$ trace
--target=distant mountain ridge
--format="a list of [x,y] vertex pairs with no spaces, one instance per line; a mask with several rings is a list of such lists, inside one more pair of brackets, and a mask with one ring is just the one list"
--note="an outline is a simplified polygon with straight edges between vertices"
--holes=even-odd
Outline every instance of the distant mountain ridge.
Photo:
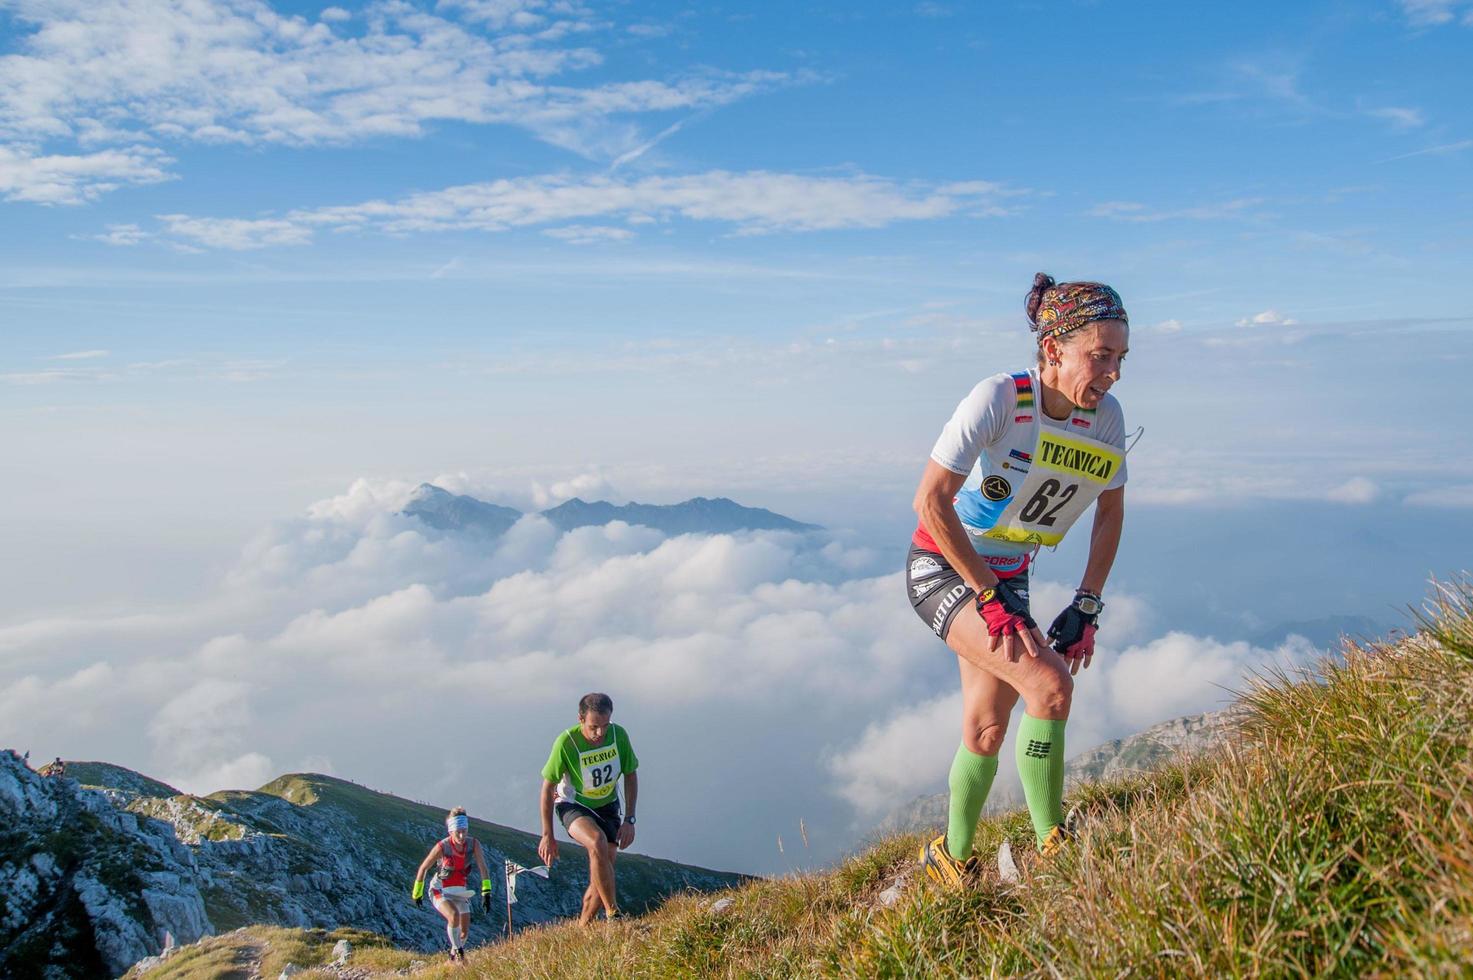
[[431,484],[424,483],[415,489],[408,503],[401,513],[417,518],[433,528],[448,531],[472,531],[490,535],[501,535],[524,515],[514,508],[493,504],[465,495],[457,495]]
[[[821,526],[800,522],[763,508],[746,507],[726,498],[692,498],[677,504],[665,505],[633,503],[618,505],[605,501],[588,502],[576,497],[538,513],[563,531],[589,526],[600,526],[616,521],[649,527],[671,535],[698,533],[718,534],[752,530],[815,531]],[[519,510],[482,501],[471,496],[454,494],[427,482],[418,486],[401,512],[439,530],[476,533],[490,537],[500,536],[525,515]]]
[[[388,936],[401,946],[429,951],[444,943],[443,923],[433,910],[413,907],[408,891],[418,864],[443,833],[444,810],[381,793],[338,778],[313,774],[284,775],[255,791],[228,791],[195,798],[126,768],[95,762],[68,762],[66,777],[42,777],[10,750],[0,750],[0,976],[113,977],[162,948],[166,933],[180,944],[249,924],[336,928],[347,925]],[[674,893],[728,887],[745,877],[639,855],[619,855],[620,904],[636,913],[654,907]],[[562,843],[563,854],[550,879],[531,881],[517,891],[516,922],[525,926],[576,914],[587,879],[586,861],[576,844]],[[472,818],[471,832],[485,850],[495,890],[491,913],[474,915],[471,934],[476,945],[505,932],[503,858],[528,866],[538,864],[535,835]]]

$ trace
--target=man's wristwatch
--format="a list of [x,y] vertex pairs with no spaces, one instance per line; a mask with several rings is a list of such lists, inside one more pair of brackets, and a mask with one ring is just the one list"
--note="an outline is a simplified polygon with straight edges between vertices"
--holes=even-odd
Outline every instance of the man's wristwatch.
[[1073,601],[1073,606],[1085,615],[1096,616],[1102,611],[1104,605],[1101,599],[1097,594],[1083,590],[1078,590]]
[[631,826],[636,824],[636,819],[635,815],[631,814],[624,821]]

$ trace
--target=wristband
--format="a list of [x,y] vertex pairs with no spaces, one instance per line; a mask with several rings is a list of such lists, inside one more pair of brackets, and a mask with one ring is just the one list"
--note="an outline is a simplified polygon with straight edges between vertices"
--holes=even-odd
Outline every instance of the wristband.
[[995,585],[983,589],[976,597],[976,609],[986,625],[990,635],[999,636],[1005,633],[1019,633],[1037,626],[1029,613],[1026,601],[1007,582],[1000,580]]
[[413,886],[412,893],[412,898],[417,900],[423,897],[425,888],[423,880],[416,880]]
[[481,881],[481,892],[484,894],[492,892],[492,880],[483,878]]
[[1080,588],[1076,593],[1072,605],[1082,613],[1091,617],[1097,617],[1103,608],[1104,604],[1101,598],[1098,594]]

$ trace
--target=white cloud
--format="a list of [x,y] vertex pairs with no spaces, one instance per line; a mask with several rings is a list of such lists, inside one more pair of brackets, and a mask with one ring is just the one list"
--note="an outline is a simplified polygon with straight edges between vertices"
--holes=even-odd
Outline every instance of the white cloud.
[[546,509],[576,497],[591,501],[602,500],[621,503],[624,499],[605,475],[595,470],[579,474],[571,478],[555,482],[546,488],[534,481],[532,495],[534,505],[539,509]]
[[93,350],[85,350],[66,353],[55,355],[50,359],[54,360],[90,360],[104,358],[108,357],[111,353],[107,350],[95,349]]
[[1408,129],[1422,127],[1426,122],[1425,114],[1419,109],[1412,107],[1402,107],[1388,106],[1365,110],[1367,115],[1384,120],[1399,129]]
[[118,376],[114,373],[95,368],[58,368],[27,372],[12,372],[0,374],[0,382],[23,386],[30,386],[74,382],[95,382],[111,380]]
[[1207,221],[1251,217],[1255,208],[1264,203],[1264,198],[1239,198],[1222,202],[1175,209],[1163,209],[1153,208],[1140,202],[1118,201],[1103,202],[1094,206],[1087,212],[1089,216],[1136,223],[1147,223],[1171,220],[1196,220]]
[[825,760],[825,766],[837,792],[865,815],[879,817],[916,796],[936,791],[945,762],[955,751],[960,738],[962,699],[959,689],[911,706],[881,721],[868,724],[855,742]]
[[1388,158],[1385,162],[1391,162],[1423,156],[1432,155],[1437,156],[1458,153],[1473,147],[1473,139],[1465,139],[1446,144],[1442,144]]
[[1459,484],[1411,493],[1404,498],[1404,503],[1411,506],[1450,508],[1473,508],[1473,484]]
[[[4,200],[57,205],[76,205],[85,203],[122,186],[155,183],[171,179],[164,167],[172,160],[158,150],[140,146],[75,155],[44,154],[25,146],[0,144],[0,195]],[[0,74],[1,88],[4,74]]]
[[624,228],[592,225],[570,225],[542,231],[544,235],[572,244],[591,244],[610,241],[624,241],[634,237],[634,232]]
[[181,214],[159,215],[169,234],[207,247],[237,250],[247,250],[286,245],[300,245],[309,243],[313,234],[309,228],[293,221],[280,219],[240,219],[196,218]]
[[1177,333],[1181,331],[1183,327],[1179,320],[1173,318],[1162,321],[1156,325],[1154,329],[1158,332],[1163,333]]
[[1379,487],[1372,481],[1363,477],[1355,477],[1329,490],[1326,495],[1327,499],[1333,502],[1352,504],[1368,504],[1374,502],[1380,495]]
[[1146,644],[1128,648],[1104,663],[1109,693],[1109,710],[1127,731],[1138,731],[1157,722],[1186,714],[1225,707],[1235,693],[1246,689],[1252,672],[1268,665],[1290,666],[1309,663],[1319,654],[1303,637],[1292,636],[1281,646],[1271,650],[1254,647],[1243,641],[1228,643],[1175,631]]
[[1274,309],[1269,309],[1248,317],[1242,318],[1235,322],[1238,327],[1269,325],[1277,325],[1286,326],[1295,325],[1299,322],[1294,318],[1285,316]]
[[341,28],[352,16],[340,7],[325,7],[317,21],[281,13],[263,0],[213,0],[167,4],[143,0],[18,0],[8,5],[22,32],[11,53],[0,57],[0,139],[32,146],[45,142],[117,144],[126,148],[81,155],[44,154],[31,150],[0,150],[0,191],[7,199],[77,204],[121,185],[167,179],[168,157],[143,147],[154,142],[333,144],[380,137],[416,137],[434,121],[514,125],[587,156],[612,159],[645,141],[638,127],[611,119],[621,115],[716,107],[798,80],[783,73],[702,71],[667,80],[610,80],[581,87],[551,80],[602,64],[598,51],[566,42],[596,27],[576,4],[527,2],[441,2],[434,13],[398,1],[372,4],[363,11],[361,32]]
[[[204,795],[224,789],[254,790],[282,773],[270,758],[259,753],[248,752],[238,756],[209,764],[201,768],[168,773],[162,780],[183,792]],[[320,767],[310,767],[316,772],[331,771]]]
[[1473,25],[1473,3],[1468,0],[1399,0],[1399,4],[1408,20],[1415,26],[1438,26],[1458,21],[1467,26]]
[[[1225,707],[1233,691],[1245,689],[1254,672],[1270,664],[1292,667],[1310,662],[1317,653],[1307,641],[1295,636],[1273,650],[1174,632],[1146,644],[1126,647],[1100,644],[1092,666],[1077,675],[1068,735],[1070,756],[1109,738],[1139,731],[1163,720]],[[866,726],[859,738],[824,760],[835,791],[863,814],[872,817],[887,813],[917,796],[944,790],[946,766],[960,739],[962,701],[960,691],[950,691],[920,703],[907,705]],[[1004,745],[994,794],[1006,794],[1017,781],[1012,763],[1017,708]],[[1123,639],[1130,634],[1123,631],[1114,634]],[[1044,606],[1035,596],[1034,607]],[[1106,637],[1113,631],[1105,624]]]
[[144,231],[137,224],[127,223],[125,224],[110,224],[106,226],[107,230],[103,233],[87,236],[91,240],[99,241],[105,244],[122,247],[131,247],[153,237],[153,233]]
[[871,176],[815,177],[757,171],[741,173],[712,171],[700,174],[623,179],[609,176],[542,176],[494,181],[414,194],[401,199],[294,211],[281,218],[241,219],[198,218],[178,214],[161,216],[171,234],[205,246],[239,249],[308,242],[315,230],[344,231],[370,229],[393,234],[469,230],[490,232],[590,218],[617,219],[680,218],[731,224],[741,234],[882,227],[896,222],[1007,213],[1004,201],[1023,193],[983,181],[943,184],[904,183]]
[[674,32],[675,28],[670,24],[641,23],[632,25],[626,28],[627,33],[643,39],[653,39],[668,36]]

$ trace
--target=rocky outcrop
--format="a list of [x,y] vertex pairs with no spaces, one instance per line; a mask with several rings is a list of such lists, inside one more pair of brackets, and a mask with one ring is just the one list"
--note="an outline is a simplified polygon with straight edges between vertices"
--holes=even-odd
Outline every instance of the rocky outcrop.
[[[70,777],[42,777],[7,750],[0,760],[0,975],[117,976],[138,960],[161,953],[167,936],[182,945],[219,931],[256,924],[332,929],[347,925],[391,938],[399,946],[432,951],[444,943],[443,921],[432,909],[414,907],[408,895],[416,867],[441,835],[443,811],[322,775],[283,776],[257,791],[191,797],[130,770],[98,763],[70,763],[67,770],[111,784],[87,787]],[[635,855],[620,855],[621,906],[637,913],[678,891],[728,888],[742,877]],[[535,836],[473,819],[472,834],[483,846],[495,890],[490,915],[475,909],[470,935],[475,944],[491,941],[505,931],[503,860],[535,865]],[[576,914],[587,879],[586,864],[571,843],[552,878],[526,883],[518,892],[514,923],[519,927]]]
[[1238,724],[1242,712],[1226,710],[1182,717],[1164,722],[1126,738],[1112,740],[1069,759],[1066,770],[1066,780],[1076,783],[1098,781],[1156,769],[1169,762],[1207,750],[1220,743]]
[[103,792],[85,788],[71,777],[47,777],[33,771],[11,751],[0,751],[0,880],[0,973],[17,976],[80,977],[121,974],[136,960],[160,950],[167,934],[187,943],[213,931],[201,893],[196,886],[193,856],[177,839],[170,824],[117,809]]

